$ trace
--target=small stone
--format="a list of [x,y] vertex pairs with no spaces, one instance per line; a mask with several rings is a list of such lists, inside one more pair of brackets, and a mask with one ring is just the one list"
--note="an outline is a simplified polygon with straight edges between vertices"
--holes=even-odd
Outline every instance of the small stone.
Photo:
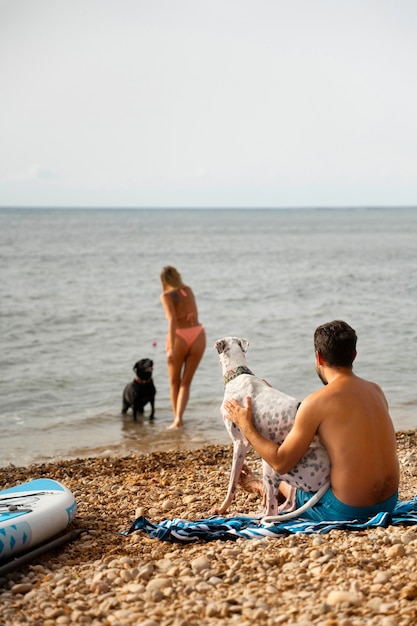
[[379,612],[383,601],[382,602],[382,598],[378,597],[372,597],[367,603],[368,606],[374,611]]
[[158,517],[160,512],[160,509],[155,507],[151,507],[149,510],[149,515],[151,518]]
[[121,570],[119,574],[122,581],[125,582],[130,582],[132,579],[133,578],[131,572],[128,570],[123,570],[125,569]]
[[209,617],[214,617],[219,615],[219,607],[214,603],[208,603],[206,607],[206,616]]
[[93,581],[90,586],[90,591],[94,593],[108,593],[110,590],[110,585],[104,580],[98,579],[100,580],[93,580]]
[[222,552],[224,556],[231,557],[236,557],[240,555],[240,550],[239,550],[235,548],[224,548]]
[[148,563],[139,570],[137,577],[140,580],[148,580],[152,577],[154,570],[154,566],[150,563]]
[[61,608],[46,607],[44,611],[44,615],[46,619],[55,619],[63,615],[65,611]]
[[216,576],[210,576],[207,581],[210,585],[215,586],[217,586],[223,582],[222,579]]
[[140,594],[144,593],[145,589],[145,586],[141,584],[135,583],[130,583],[127,585],[125,585],[123,589],[127,592],[133,594]]
[[67,589],[65,586],[61,585],[54,589],[53,594],[56,598],[61,598],[65,597],[65,596]]
[[416,532],[412,530],[410,530],[401,535],[401,542],[406,545],[407,545],[416,540],[417,538]]
[[15,594],[25,594],[29,592],[33,589],[33,585],[29,583],[18,583],[20,584],[15,584],[11,589],[12,593]]
[[155,578],[150,581],[147,585],[146,589],[149,593],[155,590],[161,590],[172,586],[171,580],[169,578],[161,577],[159,578]]
[[361,604],[360,599],[356,594],[346,591],[342,590],[333,590],[327,595],[326,603],[331,606],[336,606],[336,605],[345,603],[351,605],[357,606]]
[[414,583],[410,583],[405,586],[400,592],[400,597],[405,599],[408,600],[414,600],[417,596],[417,584]]
[[389,573],[388,575],[388,572],[378,572],[375,576],[373,580],[373,583],[376,584],[384,584],[389,581],[390,577],[391,577]]
[[198,497],[197,496],[193,494],[194,495],[189,495],[185,496],[182,498],[183,504],[190,504],[195,502],[198,501]]
[[395,544],[388,548],[387,551],[387,557],[390,558],[394,558],[401,557],[405,555],[405,548],[403,544]]
[[200,573],[204,570],[210,568],[211,566],[210,562],[203,556],[195,559],[191,562],[191,567],[194,573]]
[[157,560],[156,564],[158,571],[164,572],[166,573],[171,569],[173,564],[171,560],[167,558]]
[[211,590],[212,587],[208,582],[202,581],[196,585],[196,590],[200,593],[204,593]]
[[382,616],[379,622],[379,626],[398,626],[398,622],[396,618],[391,616],[384,616],[383,618]]
[[319,550],[315,549],[311,551],[309,555],[309,558],[313,560],[317,560],[321,555],[321,553]]

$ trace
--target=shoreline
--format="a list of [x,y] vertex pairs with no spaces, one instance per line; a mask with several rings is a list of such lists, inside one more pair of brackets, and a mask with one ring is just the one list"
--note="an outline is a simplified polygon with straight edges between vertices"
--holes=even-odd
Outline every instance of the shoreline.
[[[135,439],[127,439],[114,444],[105,444],[93,447],[86,446],[66,453],[62,453],[52,457],[40,457],[22,465],[12,461],[7,461],[4,465],[0,465],[0,477],[2,471],[9,468],[24,469],[39,465],[53,464],[88,459],[104,459],[108,457],[117,458],[133,455],[140,457],[155,453],[185,450],[197,450],[212,445],[226,446],[231,445],[231,440],[226,430],[221,431],[209,441],[205,440],[200,436],[193,439],[183,428],[177,431],[166,428],[167,433],[173,434],[178,439],[151,441],[156,446],[149,450],[139,450],[144,444]],[[402,428],[395,431],[398,437],[405,434],[417,432],[417,429]],[[147,444],[151,443],[148,439]]]
[[[141,513],[153,522],[174,518],[195,519],[207,517],[211,506],[222,499],[226,491],[232,456],[232,444],[209,444],[201,447],[116,456],[90,457],[33,464],[26,467],[0,467],[0,481],[4,489],[20,482],[47,476],[65,484],[76,496],[78,512],[69,530],[84,530],[76,541],[44,555],[36,561],[0,578],[0,624],[55,625],[89,624],[93,626],[190,626],[256,623],[261,625],[288,624],[404,626],[417,621],[417,527],[409,526],[370,529],[366,531],[332,531],[326,535],[308,535],[181,545],[148,539],[143,533],[120,536]],[[417,493],[417,429],[396,432],[401,470],[400,500],[412,500]],[[239,490],[232,513],[250,514],[260,504],[257,496]],[[250,467],[256,471],[260,462],[252,450],[247,457]]]
[[0,471],[10,468],[24,469],[39,465],[53,465],[56,463],[90,459],[103,459],[108,457],[117,458],[133,455],[140,457],[154,453],[167,452],[181,450],[193,450],[202,448],[208,445],[227,445],[231,444],[230,438],[226,430],[217,437],[213,437],[211,441],[204,443],[202,437],[198,439],[189,438],[185,439],[183,430],[178,432],[169,430],[175,436],[180,434],[181,438],[155,442],[155,447],[152,446],[152,450],[139,450],[144,444],[138,446],[138,442],[133,439],[110,445],[101,445],[93,448],[89,447],[80,448],[66,454],[59,454],[54,457],[40,457],[22,465],[12,461],[0,466]]
[[38,436],[29,443],[29,450],[23,439],[17,447],[12,436],[11,441],[6,438],[8,448],[4,455],[0,455],[0,469],[10,465],[24,467],[35,464],[50,463],[81,458],[92,458],[116,455],[120,456],[135,453],[139,455],[154,451],[177,449],[192,447],[201,447],[207,444],[228,444],[230,438],[219,414],[210,430],[201,426],[203,411],[189,419],[182,428],[174,430],[167,427],[172,423],[171,410],[166,414],[161,412],[152,423],[146,415],[134,422],[130,413],[127,417],[112,413],[109,430],[107,424],[92,424],[87,433],[82,429],[76,437],[76,428],[66,439],[62,436],[56,439],[52,436],[41,441]]

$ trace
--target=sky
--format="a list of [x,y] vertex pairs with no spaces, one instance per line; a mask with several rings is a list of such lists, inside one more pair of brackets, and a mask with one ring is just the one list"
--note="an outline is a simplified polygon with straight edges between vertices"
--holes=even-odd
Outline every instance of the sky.
[[413,0],[0,0],[0,207],[286,207],[417,206],[417,2]]

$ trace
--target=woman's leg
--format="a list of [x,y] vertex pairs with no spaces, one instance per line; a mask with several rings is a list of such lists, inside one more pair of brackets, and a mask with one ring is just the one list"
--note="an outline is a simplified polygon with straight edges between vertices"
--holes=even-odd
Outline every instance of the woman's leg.
[[[180,373],[179,387],[176,398],[176,405],[174,411],[174,421],[170,428],[182,427],[182,419],[189,400],[191,382],[204,353],[206,345],[206,338],[204,328],[193,343],[188,353],[184,355],[182,363],[184,364],[182,375]],[[182,338],[176,337],[176,346],[181,343],[183,348],[186,343]]]
[[174,416],[174,423],[169,427],[171,428],[176,426],[176,410],[181,378],[181,372],[188,348],[186,343],[182,338],[176,337],[173,353],[173,361],[167,363],[170,386],[170,394],[171,404]]

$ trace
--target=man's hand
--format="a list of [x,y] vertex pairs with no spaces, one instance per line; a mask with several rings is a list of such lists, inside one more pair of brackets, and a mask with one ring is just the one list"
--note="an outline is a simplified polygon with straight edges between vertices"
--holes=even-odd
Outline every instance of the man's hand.
[[249,395],[246,399],[247,407],[242,407],[235,399],[225,400],[224,407],[226,411],[225,417],[231,421],[243,431],[244,435],[253,428],[253,424],[252,401]]
[[[253,422],[252,400],[249,395],[246,399],[246,407],[241,405],[234,399],[229,399],[224,402],[224,406],[225,412],[224,416],[240,428],[242,432],[250,444],[267,463],[276,471],[280,473],[285,473],[291,469],[295,464],[291,465],[284,471],[281,470],[281,466],[278,462],[278,453],[280,445],[270,440],[258,432]],[[302,455],[295,461],[297,462]]]

